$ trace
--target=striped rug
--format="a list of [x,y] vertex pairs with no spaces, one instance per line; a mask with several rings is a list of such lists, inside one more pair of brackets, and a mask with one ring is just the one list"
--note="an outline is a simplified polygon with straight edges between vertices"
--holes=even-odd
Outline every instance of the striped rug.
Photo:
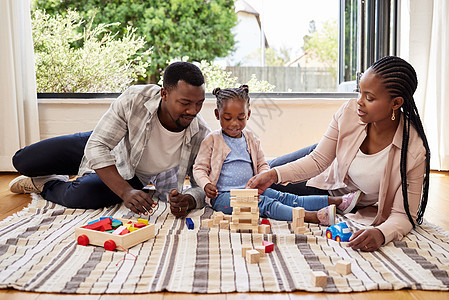
[[[308,224],[308,235],[292,235],[289,223],[272,221],[272,234],[231,233],[227,230],[215,228],[200,228],[201,220],[210,217],[212,210],[208,208],[196,211],[189,215],[195,223],[195,230],[188,230],[183,219],[176,219],[169,213],[165,204],[161,203],[156,214],[149,221],[156,224],[156,237],[129,250],[131,254],[121,251],[111,252],[95,246],[79,246],[75,242],[73,229],[101,216],[111,216],[131,219],[136,217],[125,208],[119,205],[97,210],[68,209],[34,196],[32,203],[22,211],[0,223],[0,288],[13,288],[25,291],[67,293],[143,293],[163,291],[197,293],[246,292],[286,292],[298,290],[310,291],[343,292],[378,290],[394,290],[406,288],[421,290],[449,290],[449,233],[427,222],[406,236],[402,241],[388,244],[375,253],[358,252],[325,238],[322,226]],[[274,242],[275,250],[262,258],[259,264],[247,264],[241,255],[241,244],[261,245],[263,239]],[[324,271],[328,276],[326,288],[314,287],[311,283],[311,271]],[[335,270],[335,263],[342,258],[352,261],[352,274],[340,275]],[[342,218],[354,230],[359,227]]]

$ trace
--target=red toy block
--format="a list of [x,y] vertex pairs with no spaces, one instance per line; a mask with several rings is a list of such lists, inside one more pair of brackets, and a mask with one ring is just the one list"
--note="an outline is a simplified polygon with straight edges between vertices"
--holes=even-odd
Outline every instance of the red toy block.
[[273,251],[274,249],[274,244],[272,242],[264,241],[262,243],[265,248],[265,253],[269,253]]
[[271,228],[271,224],[269,220],[267,219],[262,219],[261,222],[261,224],[265,224],[270,226]]
[[124,235],[130,233],[130,231],[129,230],[125,228],[122,232],[121,230],[121,233],[118,235]]
[[136,228],[142,228],[146,226],[146,224],[142,223],[135,223],[133,226]]
[[110,230],[112,230],[112,228],[111,224],[106,224],[102,225],[99,229],[99,230],[104,232]]
[[[109,225],[109,226],[111,230],[112,228],[110,225],[112,224],[112,220],[110,218],[106,218],[91,224],[83,226],[82,228],[84,228],[94,230],[101,230],[100,228],[105,225]],[[105,229],[108,230],[110,230],[109,229]]]

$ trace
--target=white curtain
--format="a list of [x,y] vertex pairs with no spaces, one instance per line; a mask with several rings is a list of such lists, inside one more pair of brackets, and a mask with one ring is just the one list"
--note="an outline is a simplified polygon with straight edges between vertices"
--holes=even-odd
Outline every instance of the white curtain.
[[410,17],[409,23],[410,31],[405,38],[411,38],[404,44],[408,44],[409,58],[410,63],[414,66],[418,74],[418,89],[414,96],[424,124],[431,151],[431,168],[435,170],[449,170],[449,56],[449,0],[431,0],[427,1],[417,0],[409,0],[407,9]]
[[14,171],[11,158],[18,149],[30,144],[39,140],[39,125],[36,90],[33,45],[31,27],[30,4],[29,0],[0,0],[0,171]]
[[441,170],[449,170],[449,56],[449,4],[447,0],[434,0],[430,48],[428,64],[427,82],[425,92],[425,100],[424,113],[423,117],[426,128],[432,155],[431,162],[431,168]]

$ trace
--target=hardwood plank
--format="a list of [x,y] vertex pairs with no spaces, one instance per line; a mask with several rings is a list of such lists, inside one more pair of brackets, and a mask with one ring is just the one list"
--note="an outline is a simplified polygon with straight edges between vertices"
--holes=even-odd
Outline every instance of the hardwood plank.
[[0,300],[36,300],[40,295],[40,293],[24,292],[11,289],[2,289],[4,290],[0,290]]
[[96,300],[100,299],[101,295],[90,295],[70,294],[66,294],[46,293],[41,293],[37,299],[35,300],[60,300],[58,299],[67,300],[74,299],[78,298],[78,300],[81,299],[92,300]]
[[164,300],[168,300],[185,299],[206,300],[226,300],[226,294],[198,294],[178,293],[164,293]]
[[101,295],[100,300],[151,300],[160,300],[164,299],[164,293],[153,293],[151,294],[125,294],[105,295]]
[[289,294],[287,293],[230,293],[226,295],[226,300],[288,300],[289,298]]

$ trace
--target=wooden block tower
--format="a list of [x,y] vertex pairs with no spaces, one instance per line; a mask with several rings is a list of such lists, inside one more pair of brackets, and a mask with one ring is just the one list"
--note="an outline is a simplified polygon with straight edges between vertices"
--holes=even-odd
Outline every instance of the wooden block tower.
[[259,219],[258,196],[258,189],[231,189],[230,193],[231,197],[231,201],[230,204],[233,208],[232,219],[230,226],[231,232],[237,232],[237,230],[250,230],[253,234],[258,232]]
[[304,234],[306,231],[304,224],[305,210],[304,208],[300,207],[294,207],[292,210],[292,228],[295,234]]

